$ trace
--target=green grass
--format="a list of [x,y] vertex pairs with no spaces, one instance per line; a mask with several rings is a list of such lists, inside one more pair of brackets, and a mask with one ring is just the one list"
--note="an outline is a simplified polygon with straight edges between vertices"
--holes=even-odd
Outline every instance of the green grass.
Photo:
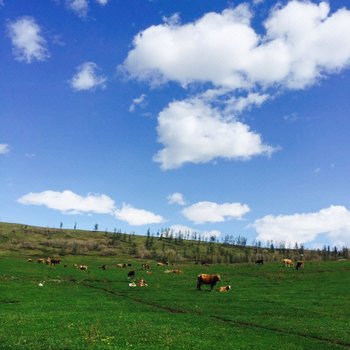
[[[281,267],[279,263],[271,263],[260,266],[248,264],[200,266],[192,264],[177,265],[185,273],[178,275],[163,273],[169,267],[158,267],[151,262],[152,275],[148,276],[141,270],[141,261],[132,260],[137,278],[144,277],[150,286],[143,288],[130,288],[126,276],[128,269],[112,268],[104,271],[98,267],[104,264],[115,264],[124,261],[105,257],[84,256],[64,257],[63,261],[68,267],[61,265],[55,267],[27,262],[23,257],[1,256],[0,264],[0,349],[230,349],[350,349],[350,300],[349,296],[350,278],[350,261],[307,263],[303,271]],[[201,292],[196,290],[196,275],[202,272],[219,273],[223,276],[220,285],[232,284],[232,290],[228,293],[210,292],[206,285]],[[75,262],[89,265],[88,271],[81,271],[73,268]],[[45,280],[43,288],[37,285]]]

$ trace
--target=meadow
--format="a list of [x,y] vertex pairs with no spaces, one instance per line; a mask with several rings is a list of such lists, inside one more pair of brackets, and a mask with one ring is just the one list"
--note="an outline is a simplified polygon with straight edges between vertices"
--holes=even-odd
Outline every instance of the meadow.
[[[62,256],[62,264],[55,266],[27,262],[25,255],[3,254],[0,259],[0,349],[287,349],[331,349],[350,349],[350,261],[307,262],[303,271],[284,267],[278,262],[272,262],[259,266],[251,263],[237,264],[215,264],[208,266],[196,265],[192,262],[180,263],[173,267],[160,267],[153,261],[95,256]],[[196,276],[200,273],[221,273],[222,280],[218,285],[231,285],[232,289],[228,293],[210,292],[208,286],[204,286],[202,291],[196,290]],[[136,270],[136,280],[144,276],[149,286],[131,288],[126,277],[130,269]],[[152,275],[147,275],[141,268],[141,262],[150,262]],[[168,268],[182,269],[182,274],[163,273]],[[88,271],[77,270],[73,264],[88,264]],[[132,263],[132,268],[116,268],[115,263]],[[100,267],[105,263],[110,267],[104,271]]]

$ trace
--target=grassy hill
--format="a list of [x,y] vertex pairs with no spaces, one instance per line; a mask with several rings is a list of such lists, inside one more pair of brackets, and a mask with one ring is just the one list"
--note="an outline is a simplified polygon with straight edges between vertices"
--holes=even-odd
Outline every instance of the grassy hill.
[[319,250],[291,249],[286,248],[278,249],[270,246],[267,248],[227,244],[216,242],[209,242],[201,240],[184,239],[181,235],[163,234],[155,236],[150,234],[143,236],[118,232],[113,233],[107,232],[37,227],[19,224],[7,223],[0,223],[0,255],[20,254],[29,257],[80,255],[146,259],[164,261],[195,261],[211,263],[233,263],[254,262],[258,259],[262,259],[266,262],[279,261],[286,257],[294,259],[313,260],[337,260],[341,258],[349,258],[349,251],[345,248],[341,251],[329,249]]

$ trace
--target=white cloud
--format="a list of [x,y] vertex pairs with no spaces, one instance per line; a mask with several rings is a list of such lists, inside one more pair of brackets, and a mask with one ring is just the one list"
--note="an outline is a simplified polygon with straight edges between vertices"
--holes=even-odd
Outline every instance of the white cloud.
[[284,7],[278,7],[273,10],[264,25],[266,31],[265,35],[258,34],[251,25],[252,14],[247,4],[240,5],[234,9],[227,9],[220,13],[208,13],[196,21],[181,25],[176,21],[151,26],[136,36],[133,43],[134,47],[129,53],[123,65],[131,77],[156,83],[172,80],[184,86],[190,83],[209,82],[218,87],[251,89],[251,87],[280,85],[291,88],[302,88],[313,83],[325,73],[330,73],[348,67],[350,58],[350,11],[343,8],[332,14],[327,3],[316,4],[303,1],[291,1]]
[[350,211],[343,206],[331,206],[314,213],[307,213],[288,215],[281,215],[277,216],[269,215],[255,221],[253,225],[258,234],[257,239],[264,241],[271,240],[288,242],[294,244],[295,242],[302,243],[306,243],[314,241],[319,235],[326,234],[331,240],[334,245],[350,245]]
[[7,26],[9,36],[12,42],[13,48],[13,52],[16,60],[25,62],[30,63],[35,60],[39,61],[43,61],[49,57],[49,53],[46,47],[46,41],[41,34],[41,28],[36,22],[34,18],[24,16],[12,22],[9,22]]
[[174,192],[176,193],[171,194],[167,197],[169,205],[170,204],[186,205],[185,204],[185,202],[183,194],[178,192]]
[[202,163],[210,161],[218,157],[228,159],[249,159],[254,156],[261,155],[269,155],[275,150],[273,147],[263,144],[260,135],[250,131],[248,126],[238,121],[225,119],[221,116],[219,111],[199,100],[189,100],[187,101],[176,101],[171,103],[159,114],[157,131],[159,141],[166,147],[155,155],[154,160],[160,163],[163,170],[165,170],[177,168],[184,164],[189,162],[196,163]]
[[77,195],[73,192],[68,190],[61,192],[51,191],[49,190],[44,192],[36,193],[31,192],[18,199],[18,203],[29,205],[42,205],[54,210],[58,210],[64,213],[87,213],[110,214],[115,210],[115,202],[109,197],[105,195],[95,194],[89,194],[85,197]]
[[250,211],[250,209],[247,204],[234,203],[230,203],[218,204],[214,202],[204,201],[203,202],[199,202],[183,209],[182,212],[185,217],[189,220],[197,224],[201,224],[209,222],[223,222],[227,219],[241,219],[244,215]]
[[185,234],[187,234],[192,235],[188,238],[193,239],[192,234],[196,233],[198,237],[201,237],[201,239],[210,239],[211,237],[220,238],[222,234],[221,232],[217,230],[205,231],[196,230],[187,226],[181,225],[173,225],[169,228],[176,234],[180,233]]
[[73,89],[78,91],[85,90],[92,90],[98,87],[105,88],[106,77],[97,74],[99,67],[95,63],[91,62],[85,62],[77,68],[77,72],[74,76],[70,82]]
[[73,11],[79,16],[81,17],[85,17],[87,15],[88,9],[88,0],[66,0],[67,7]]
[[164,222],[164,220],[162,216],[153,213],[142,209],[137,209],[127,204],[123,204],[122,208],[115,210],[114,214],[119,220],[126,221],[129,225],[138,226],[150,224],[156,224]]
[[138,98],[133,99],[133,101],[129,108],[130,113],[131,112],[134,112],[137,106],[145,107],[145,100],[146,96],[145,94],[141,94]]
[[9,150],[9,145],[7,144],[0,144],[0,154],[4,154],[9,153],[10,149]]

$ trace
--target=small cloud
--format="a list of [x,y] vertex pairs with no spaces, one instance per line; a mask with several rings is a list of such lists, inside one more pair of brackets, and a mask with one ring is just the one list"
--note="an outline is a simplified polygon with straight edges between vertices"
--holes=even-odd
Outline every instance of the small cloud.
[[9,145],[7,144],[0,144],[0,154],[5,154],[10,152]]
[[251,210],[246,204],[234,203],[230,203],[218,204],[214,202],[204,201],[192,205],[182,210],[183,215],[189,220],[197,224],[201,224],[211,222],[223,222],[227,219],[240,219]]
[[27,153],[26,152],[25,157],[29,159],[34,159],[36,156],[37,155],[33,153],[31,154]]
[[182,193],[176,192],[172,194],[171,194],[167,197],[169,205],[170,204],[172,204],[185,205],[185,201]]
[[296,112],[283,116],[283,119],[288,122],[294,122],[298,120],[299,119],[298,114],[299,113],[295,113]]
[[86,0],[66,0],[67,7],[74,12],[80,17],[84,17],[87,15],[88,9],[88,1]]
[[131,112],[134,112],[137,106],[140,106],[141,108],[145,107],[146,103],[145,102],[146,95],[145,94],[141,94],[138,98],[133,99],[133,101],[129,108],[130,113]]
[[7,26],[9,36],[12,42],[14,56],[17,61],[23,61],[27,63],[30,63],[35,60],[39,61],[43,61],[50,56],[48,51],[46,47],[46,40],[42,37],[41,32],[41,28],[36,22],[34,18],[25,16],[20,18],[15,21],[9,22]]
[[98,87],[105,88],[106,77],[97,75],[99,68],[95,63],[91,62],[85,62],[77,68],[77,72],[74,76],[70,82],[73,89],[77,91],[88,90],[93,90]]
[[314,171],[314,173],[319,173],[321,170],[321,168],[317,167],[319,168],[315,168]]
[[120,220],[125,221],[130,225],[135,226],[140,226],[150,224],[158,224],[164,222],[164,218],[149,211],[144,210],[135,208],[127,204],[123,204],[122,208],[115,210],[114,214],[116,218]]
[[107,5],[107,4],[109,0],[96,0],[97,2],[98,3],[103,6]]

